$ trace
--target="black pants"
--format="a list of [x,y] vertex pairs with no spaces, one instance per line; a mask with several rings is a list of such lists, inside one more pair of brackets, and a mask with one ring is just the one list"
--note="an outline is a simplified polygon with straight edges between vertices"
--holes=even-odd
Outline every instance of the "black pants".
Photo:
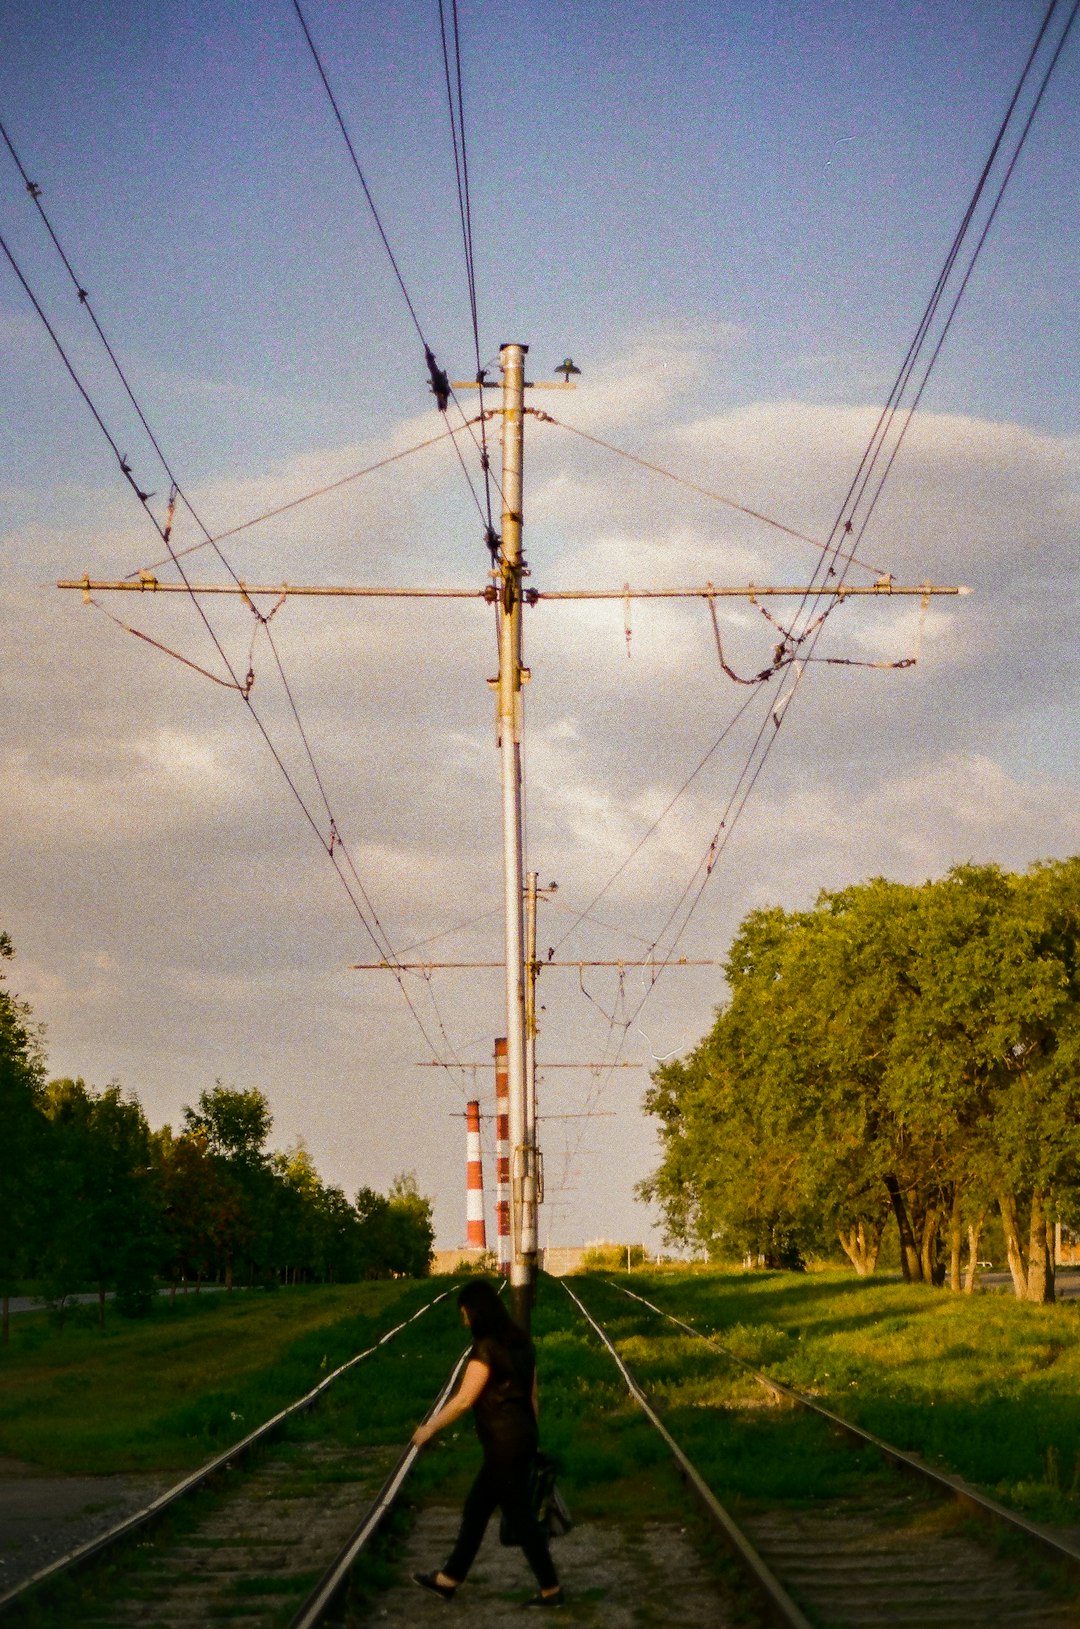
[[554,1589],[559,1581],[549,1552],[547,1535],[533,1516],[529,1495],[529,1467],[532,1456],[505,1455],[488,1452],[465,1501],[459,1534],[453,1552],[443,1568],[444,1573],[458,1583],[464,1581],[479,1549],[490,1518],[496,1507],[500,1507],[511,1523],[541,1589]]

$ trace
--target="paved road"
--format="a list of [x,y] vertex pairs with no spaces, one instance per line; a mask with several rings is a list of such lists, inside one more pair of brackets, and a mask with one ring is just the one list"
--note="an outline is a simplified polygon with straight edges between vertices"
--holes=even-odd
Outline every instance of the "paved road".
[[[1080,1268],[1066,1267],[1056,1270],[1055,1293],[1058,1300],[1080,1299]],[[977,1283],[979,1288],[991,1291],[1012,1293],[1012,1280],[1008,1270],[979,1272]]]
[[[36,1297],[19,1296],[10,1298],[9,1309],[11,1314],[42,1310],[48,1305],[44,1297]],[[69,1303],[86,1304],[96,1304],[98,1297],[97,1292],[86,1292],[69,1296]],[[225,1291],[226,1286],[217,1284],[204,1284],[201,1288],[202,1294]],[[158,1288],[157,1294],[163,1296],[171,1294],[169,1287]],[[106,1291],[106,1300],[114,1300],[114,1292]],[[182,1287],[177,1293],[183,1295]],[[247,1286],[237,1286],[237,1290]],[[195,1294],[194,1289],[187,1293]]]

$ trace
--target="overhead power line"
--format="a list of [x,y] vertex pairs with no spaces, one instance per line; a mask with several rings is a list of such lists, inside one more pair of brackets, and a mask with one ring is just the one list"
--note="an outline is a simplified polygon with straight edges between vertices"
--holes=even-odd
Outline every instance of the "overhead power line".
[[[792,631],[807,642],[803,660],[812,660],[830,611],[839,601],[834,599],[811,629],[808,625],[825,593],[844,586],[852,558],[840,549],[841,540],[853,539],[852,550],[860,545],[940,352],[1080,8],[1080,0],[1075,0],[1040,80],[1031,105],[996,188],[996,194],[961,276],[916,388],[909,394],[908,388],[931,333],[993,169],[1001,154],[1024,92],[1033,77],[1035,63],[1060,2],[1051,0],[961,221],[887,401],[836,517],[814,578],[815,583],[799,610],[804,626],[800,636],[797,618]],[[802,676],[800,671],[786,696],[762,720],[717,829],[684,892],[650,947],[657,952],[689,895],[689,903],[665,949],[665,957],[672,958],[763,770]],[[884,454],[892,425],[906,400],[906,416],[888,452]],[[654,989],[659,971],[645,990],[632,1017],[634,1023]],[[875,469],[885,459],[872,490]],[[825,583],[838,577],[826,590]]]
[[[298,0],[292,0],[306,42],[376,227],[422,347],[431,390],[440,411],[445,413],[452,399],[462,419],[466,422],[466,416],[454,392],[446,372],[439,366],[434,350],[423,329],[418,314],[361,165],[351,136],[325,67]],[[453,445],[471,495],[483,522],[490,527],[489,514],[476,491],[473,481],[455,439]]]
[[422,346],[427,354],[431,353],[414,304],[387,235],[352,141],[351,137],[319,53],[298,0],[293,0],[293,5],[310,52],[359,181],[379,235]]
[[[97,332],[123,382],[127,394],[172,484],[166,523],[159,522],[149,505],[150,494],[140,488],[128,461],[72,363],[58,335],[1,234],[0,246],[49,336],[65,368],[115,456],[120,469],[166,549],[229,678],[224,678],[114,617],[94,601],[95,607],[123,629],[216,683],[235,690],[247,708],[304,817],[327,853],[357,917],[380,955],[394,959],[394,951],[337,828],[297,705],[269,627],[274,612],[261,613],[248,596],[243,596],[256,621],[256,631],[265,630],[290,707],[327,813],[330,828],[326,837],[250,696],[254,674],[250,664],[246,679],[241,680],[170,542],[179,487],[159,444],[82,289],[58,237],[41,204],[40,188],[30,182],[5,129],[2,134],[55,246],[79,292],[80,303],[87,307]],[[427,1045],[438,1052],[399,974],[397,983]],[[213,538],[206,536],[237,586],[241,582]],[[355,894],[335,854],[341,849],[361,898]],[[441,1032],[446,1036],[432,991],[431,996]],[[188,509],[205,533],[206,529],[189,502]]]
[[[871,482],[920,356],[994,164],[1059,2],[1051,2],[960,226],[889,397],[824,546],[812,582],[822,584],[807,595],[791,628],[791,636],[806,647],[793,683],[764,714],[711,841],[665,923],[649,945],[650,954],[657,953],[669,930],[678,923],[661,956],[671,961],[714,871],[758,782],[805,669],[802,663],[813,659],[829,612],[840,601],[835,598],[812,626],[825,582],[838,576],[842,587],[929,379],[1050,80],[1080,9],[1080,0],[1075,0],[1048,64],[985,221],[916,389],[908,398],[907,413],[871,492]],[[642,994],[622,1027],[623,1042],[649,999],[663,970],[663,963],[643,985]],[[584,1127],[572,1150],[567,1142],[564,1179],[568,1178],[581,1144]],[[598,1078],[587,1096],[586,1108],[591,1110],[605,1083]]]
[[[756,520],[791,538],[809,545],[820,552],[824,546],[821,541],[791,527],[762,512],[750,507],[579,428],[561,421],[545,411],[527,407],[526,411],[539,421],[561,429],[647,471],[671,481],[697,494]],[[883,575],[883,568],[872,565],[851,555],[851,561],[878,576]]]
[[[474,419],[460,426],[449,426],[437,434],[403,450],[386,456],[365,467],[270,508],[248,519],[200,541],[175,550],[175,558],[181,558],[208,547],[212,547],[239,534],[347,486],[447,439],[455,437],[479,420]],[[140,572],[152,572],[167,564],[173,555],[150,563],[130,575],[135,578]]]
[[448,104],[459,213],[462,235],[475,364],[475,381],[478,388],[481,410],[481,440],[480,455],[485,495],[484,512],[486,525],[485,540],[494,557],[497,541],[493,523],[492,482],[484,406],[485,371],[481,359],[481,354],[468,150],[466,137],[459,20],[457,0],[452,0],[453,46],[454,66],[451,71],[444,0],[439,0],[440,39]]

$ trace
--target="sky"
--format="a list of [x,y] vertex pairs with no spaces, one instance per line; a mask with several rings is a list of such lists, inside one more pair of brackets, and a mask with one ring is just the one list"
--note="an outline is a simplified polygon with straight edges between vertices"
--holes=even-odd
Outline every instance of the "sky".
[[[529,345],[530,407],[525,450],[525,548],[535,588],[608,588],[807,581],[818,550],[570,433],[583,430],[817,540],[827,536],[921,317],[1045,11],[1029,3],[535,4],[458,5],[482,362],[509,340]],[[575,602],[532,607],[525,620],[527,862],[559,891],[539,905],[540,955],[593,961],[643,958],[704,861],[763,719],[774,747],[710,872],[676,954],[719,965],[745,912],[883,875],[914,883],[968,861],[1016,868],[1078,851],[1076,594],[1080,33],[1069,39],[859,550],[851,580],[968,585],[967,598],[844,602],[824,628],[818,654],[914,667],[806,666],[779,730],[767,723],[796,670],[755,691],[724,676],[703,602]],[[161,559],[158,537],[8,262],[0,260],[5,429],[0,440],[0,923],[17,946],[9,981],[45,1025],[50,1072],[136,1091],[153,1125],[171,1122],[217,1079],[267,1092],[278,1148],[303,1137],[322,1176],[352,1192],[414,1169],[446,1248],[464,1242],[464,1101],[491,1106],[493,1036],[504,1032],[501,973],[447,970],[405,979],[425,1037],[391,974],[352,971],[373,946],[241,699],[53,586],[59,577],[118,578]],[[290,3],[28,4],[5,0],[0,116],[182,489],[215,534],[441,433],[418,337]],[[341,837],[401,959],[492,960],[501,956],[501,863],[492,612],[471,601],[288,600],[269,625]],[[722,967],[669,968],[651,989],[639,969],[541,973],[540,1102],[547,1193],[540,1238],[559,1245],[604,1238],[660,1243],[657,1215],[633,1193],[660,1155],[642,1100],[651,1068],[699,1041],[724,995]],[[304,9],[424,335],[453,378],[475,368],[436,6],[305,3]],[[477,500],[447,440],[227,540],[222,549],[247,581],[482,587],[488,564]],[[160,522],[169,485],[5,150],[0,150],[0,232]],[[203,601],[288,770],[326,829],[322,803],[268,641],[244,604]],[[200,667],[223,671],[190,599],[99,595],[99,605]],[[765,667],[779,635],[755,605],[733,599],[718,606],[726,660],[744,676]],[[575,393],[540,391],[567,353],[582,368]],[[198,581],[224,580],[206,549],[187,562]],[[462,458],[480,492],[477,449],[462,435]],[[181,509],[173,545],[200,538]],[[632,1069],[554,1069],[621,1058]]]

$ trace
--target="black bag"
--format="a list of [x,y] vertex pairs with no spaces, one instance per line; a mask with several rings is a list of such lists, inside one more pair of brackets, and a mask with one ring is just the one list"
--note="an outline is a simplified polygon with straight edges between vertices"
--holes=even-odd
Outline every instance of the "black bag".
[[[529,1475],[529,1491],[531,1508],[537,1521],[550,1538],[562,1536],[570,1531],[572,1522],[567,1506],[556,1484],[556,1477],[561,1468],[560,1462],[549,1454],[537,1453],[530,1464]],[[500,1524],[500,1543],[505,1546],[520,1545],[520,1539],[509,1518],[503,1513]]]

